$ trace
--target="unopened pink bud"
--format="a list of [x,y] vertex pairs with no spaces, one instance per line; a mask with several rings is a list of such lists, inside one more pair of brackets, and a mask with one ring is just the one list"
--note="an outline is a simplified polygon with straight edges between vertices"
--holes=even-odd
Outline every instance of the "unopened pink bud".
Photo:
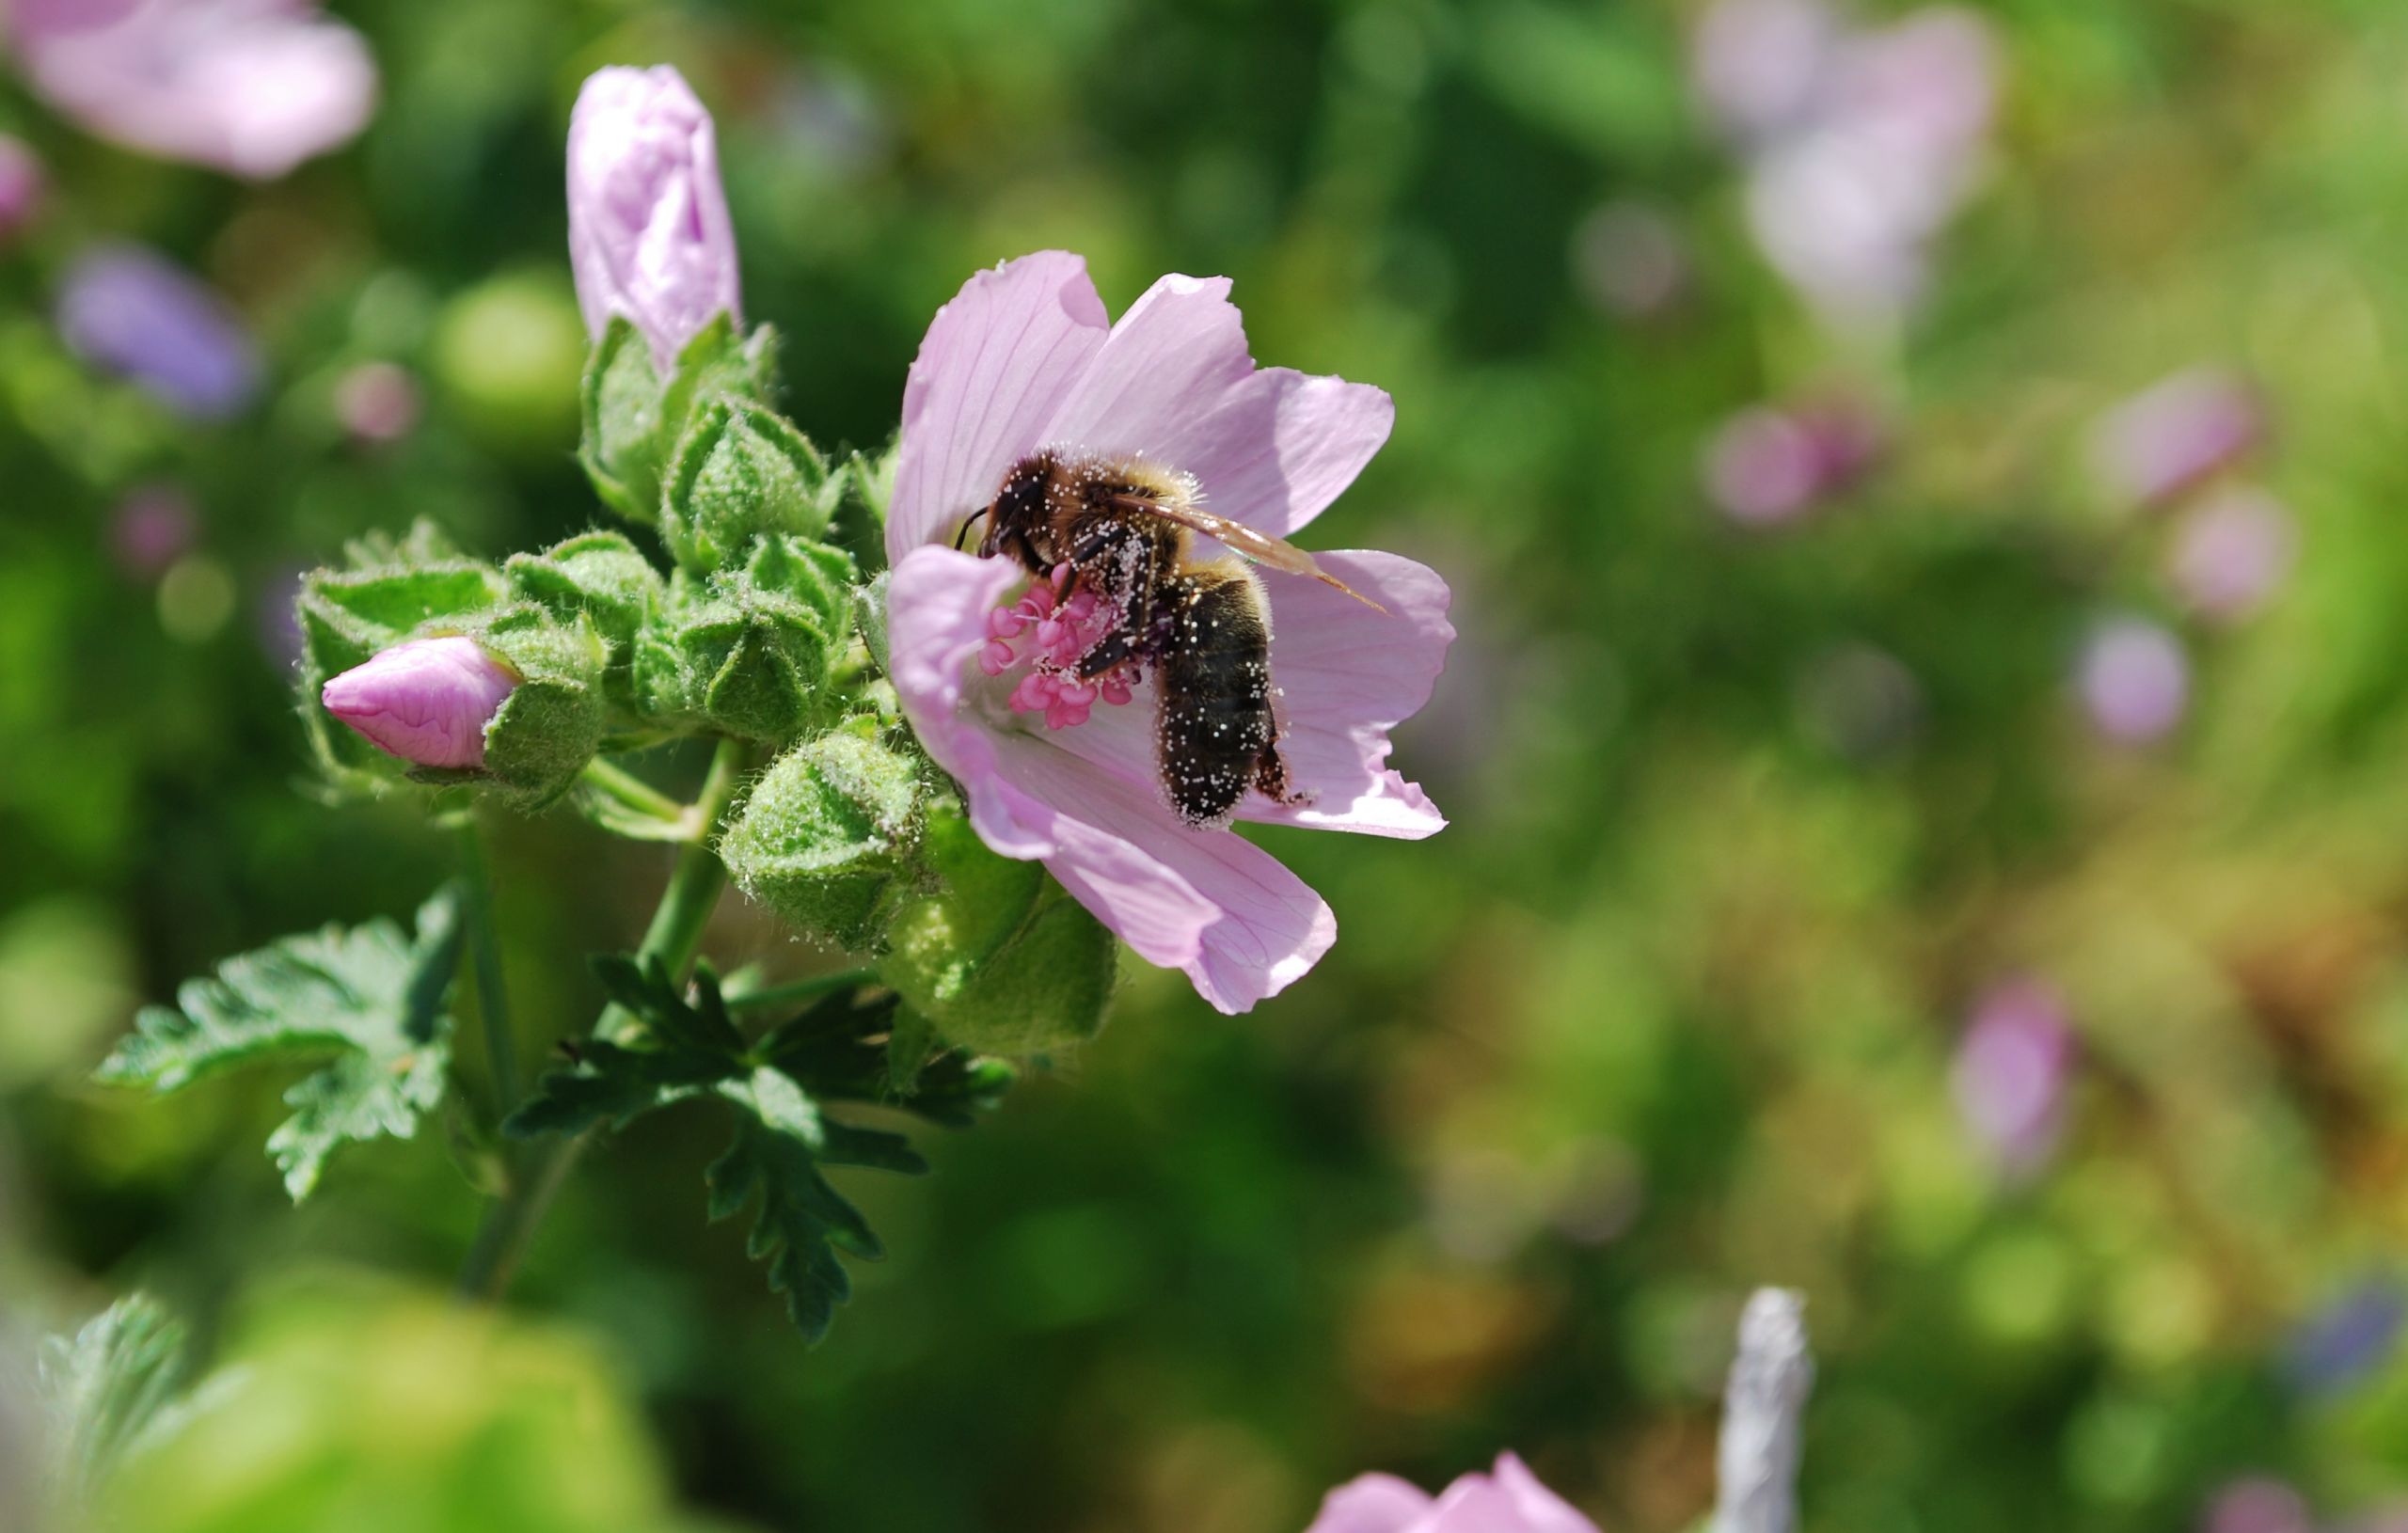
[[478,768],[484,765],[486,729],[520,678],[471,638],[451,636],[405,642],[378,653],[368,661],[326,682],[321,699],[327,711],[381,750],[422,767]]
[[572,262],[579,302],[590,330],[599,340],[613,314],[624,314],[646,339],[657,364],[665,369],[689,340],[721,312],[740,323],[737,251],[720,175],[713,119],[675,70],[664,65],[646,70],[607,67],[587,80],[573,112],[568,141],[568,204]]

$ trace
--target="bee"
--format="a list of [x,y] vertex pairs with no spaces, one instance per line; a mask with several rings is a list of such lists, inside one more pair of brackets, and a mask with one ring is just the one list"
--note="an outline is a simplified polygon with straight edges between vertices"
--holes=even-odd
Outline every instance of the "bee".
[[[1156,760],[1166,799],[1184,824],[1198,830],[1224,827],[1250,787],[1280,804],[1305,801],[1291,793],[1282,758],[1269,656],[1272,628],[1268,593],[1245,561],[1314,577],[1376,608],[1377,605],[1321,570],[1308,554],[1281,540],[1203,510],[1196,479],[1133,457],[1108,457],[1048,449],[1023,458],[1006,471],[993,501],[972,515],[962,532],[984,517],[981,556],[1007,557],[1040,577],[1067,563],[1076,588],[1090,590],[1117,614],[1108,628],[1075,664],[1075,676],[1085,683],[1127,665],[1151,672],[1157,682]],[[1213,539],[1233,554],[1199,558],[1198,536]]]

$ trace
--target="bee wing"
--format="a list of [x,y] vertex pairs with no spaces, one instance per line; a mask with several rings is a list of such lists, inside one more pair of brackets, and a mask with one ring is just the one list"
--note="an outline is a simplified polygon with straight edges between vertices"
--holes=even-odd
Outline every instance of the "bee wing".
[[1322,570],[1309,553],[1279,538],[1194,506],[1132,499],[1123,502],[1128,509],[1159,516],[1217,540],[1246,560],[1284,572],[1308,576],[1385,614],[1386,608]]

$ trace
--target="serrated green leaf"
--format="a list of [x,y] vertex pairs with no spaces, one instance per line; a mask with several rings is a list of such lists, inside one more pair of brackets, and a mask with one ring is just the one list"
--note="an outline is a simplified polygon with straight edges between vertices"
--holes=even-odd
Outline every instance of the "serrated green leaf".
[[[857,1209],[828,1183],[818,1166],[828,1155],[828,1124],[791,1079],[765,1067],[745,1080],[721,1083],[718,1092],[740,1111],[734,1141],[705,1175],[711,1219],[733,1217],[758,1197],[759,1205],[748,1241],[748,1255],[768,1263],[770,1287],[786,1297],[790,1318],[809,1340],[818,1341],[831,1326],[834,1306],[849,1298],[850,1282],[836,1256],[838,1249],[865,1259],[879,1258],[883,1250]],[[845,1138],[846,1150],[868,1154],[854,1138]]]
[[602,1123],[618,1126],[721,1081],[741,1077],[752,1068],[745,1039],[730,1019],[714,974],[705,965],[697,969],[694,1001],[689,1002],[657,957],[640,963],[630,956],[606,955],[593,959],[593,968],[609,998],[637,1018],[642,1032],[628,1044],[595,1041],[578,1045],[574,1066],[545,1073],[525,1103],[503,1123],[504,1132],[514,1137],[582,1132]]
[[410,1137],[420,1114],[441,1100],[449,1058],[450,1021],[442,1004],[458,965],[463,931],[453,891],[446,889],[420,909],[415,940],[382,918],[347,930],[332,925],[224,961],[215,975],[188,982],[180,989],[177,1008],[150,1006],[96,1073],[104,1082],[174,1091],[214,1073],[255,1062],[337,1056],[286,1094],[294,1115],[274,1131],[267,1145],[295,1202],[313,1190],[332,1151],[346,1143],[385,1135]]
[[131,1445],[166,1413],[178,1393],[184,1371],[185,1327],[154,1300],[138,1292],[120,1300],[71,1335],[46,1339],[37,1363],[36,1384],[50,1423],[54,1463],[61,1489],[75,1499],[89,1495]]

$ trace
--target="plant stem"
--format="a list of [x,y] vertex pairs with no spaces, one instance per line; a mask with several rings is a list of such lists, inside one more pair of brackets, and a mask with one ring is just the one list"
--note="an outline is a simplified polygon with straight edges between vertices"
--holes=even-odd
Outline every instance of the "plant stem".
[[[687,972],[725,881],[725,870],[709,843],[733,796],[746,758],[742,743],[730,739],[721,741],[693,813],[701,832],[682,846],[662,896],[638,952],[639,960],[656,956],[677,976]],[[581,1152],[588,1135],[561,1135],[528,1145],[513,1160],[505,1191],[488,1211],[460,1274],[458,1288],[462,1295],[494,1301],[505,1290],[551,1201]],[[634,1019],[614,1004],[604,1008],[593,1030],[596,1036],[614,1039]]]
[[497,1123],[516,1106],[519,1095],[519,1071],[493,909],[491,874],[478,827],[472,818],[464,819],[461,828],[461,854],[481,1021],[488,1057]]
[[873,968],[864,967],[804,979],[779,986],[723,996],[725,1004],[733,1011],[755,1010],[816,999],[830,993],[879,983],[878,972]]
[[578,778],[584,788],[596,797],[626,810],[642,820],[659,821],[659,830],[645,830],[644,839],[690,839],[705,829],[693,820],[700,806],[689,806],[655,789],[636,776],[597,755],[582,768]]

